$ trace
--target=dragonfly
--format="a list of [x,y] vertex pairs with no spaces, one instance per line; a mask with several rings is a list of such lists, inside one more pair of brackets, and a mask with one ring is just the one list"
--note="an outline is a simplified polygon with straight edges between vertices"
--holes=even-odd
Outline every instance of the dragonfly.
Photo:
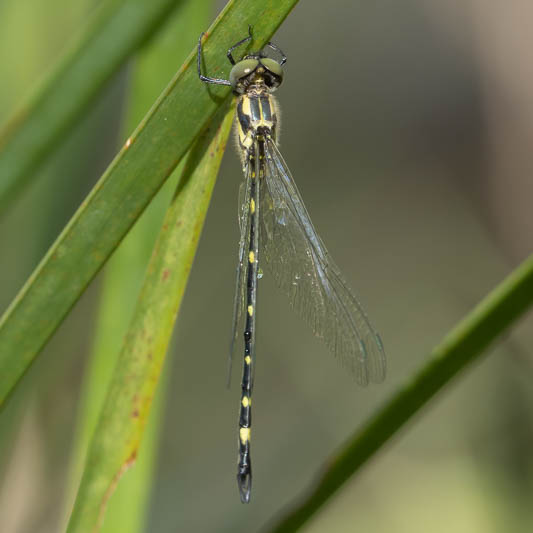
[[[198,77],[203,83],[230,86],[237,99],[236,128],[237,148],[241,158],[244,180],[240,187],[238,216],[240,232],[230,355],[230,363],[243,326],[244,354],[239,420],[237,481],[241,502],[250,502],[252,483],[250,444],[252,418],[251,401],[253,388],[256,345],[256,313],[258,280],[262,275],[260,261],[266,265],[279,288],[288,296],[291,307],[301,316],[360,385],[383,381],[386,370],[386,360],[382,341],[316,231],[292,176],[278,148],[279,115],[277,102],[272,94],[282,83],[287,58],[278,46],[269,41],[261,51],[243,55],[237,62],[232,55],[237,48],[252,40],[252,28],[248,27],[248,35],[228,49],[227,56],[232,66],[228,80],[203,75],[201,66],[203,33],[199,38],[197,52]],[[267,55],[266,48],[280,57],[275,59]]]

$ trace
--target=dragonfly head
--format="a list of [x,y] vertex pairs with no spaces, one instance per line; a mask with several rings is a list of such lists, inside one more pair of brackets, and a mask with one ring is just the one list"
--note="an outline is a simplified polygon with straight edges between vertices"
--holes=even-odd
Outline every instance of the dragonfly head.
[[229,76],[229,80],[235,94],[243,94],[250,85],[265,85],[270,92],[276,90],[283,80],[283,70],[281,64],[271,58],[267,57],[260,53],[245,56],[242,60],[235,64],[232,69]]

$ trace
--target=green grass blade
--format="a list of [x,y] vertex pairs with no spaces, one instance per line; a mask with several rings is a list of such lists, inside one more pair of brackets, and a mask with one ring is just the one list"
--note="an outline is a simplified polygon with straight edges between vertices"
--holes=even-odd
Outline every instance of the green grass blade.
[[293,532],[301,528],[334,494],[355,473],[443,387],[475,360],[500,336],[533,305],[533,254],[490,293],[454,328],[432,352],[430,362],[417,373],[412,381],[395,394],[387,404],[365,423],[327,464],[327,469],[307,495],[272,526],[264,530],[279,533]]
[[[131,319],[146,268],[158,231],[177,184],[179,173],[177,169],[144,213],[107,265],[101,291],[94,343],[87,370],[84,374],[81,405],[70,476],[70,487],[65,515],[69,516],[79,484],[90,439],[97,422],[128,325]],[[190,45],[207,25],[213,0],[186,0],[181,7],[174,12],[164,31],[159,34],[151,45],[143,49],[133,67],[131,77],[131,86],[125,130],[129,131],[137,124],[174,71],[176,58],[184,57],[189,53]],[[136,533],[144,530],[145,515],[151,489],[159,433],[160,411],[164,403],[166,379],[159,386],[145,431],[135,468],[122,480],[107,507],[105,520],[101,529],[102,533]]]
[[69,526],[68,533],[78,533],[97,530],[107,502],[119,478],[135,459],[174,324],[191,267],[216,177],[232,124],[233,108],[224,107],[190,152],[174,198],[168,210],[151,258],[142,290],[89,450],[85,469]]
[[0,133],[0,213],[8,206],[29,181],[38,165],[49,155],[57,144],[68,135],[69,131],[113,74],[123,65],[130,55],[162,25],[173,9],[180,5],[183,0],[114,0],[106,2],[91,22],[83,36],[68,53],[56,69],[32,96],[30,100],[11,118]]
[[[207,87],[198,81],[196,70],[194,49],[187,60],[70,221],[0,320],[0,405],[4,404],[6,398],[71,308],[169,175],[211,119],[231,90],[227,87]],[[228,74],[225,50],[240,37],[251,23],[254,27],[254,40],[250,47],[256,48],[265,44],[294,6],[297,0],[267,0],[260,2],[253,0],[231,0],[214,23],[206,38],[204,59],[211,75]]]

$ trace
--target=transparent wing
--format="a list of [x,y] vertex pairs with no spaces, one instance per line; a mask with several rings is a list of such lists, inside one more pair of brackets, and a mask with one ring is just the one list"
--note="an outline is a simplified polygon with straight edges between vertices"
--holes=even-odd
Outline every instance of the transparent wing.
[[230,382],[232,361],[239,333],[245,305],[245,294],[246,260],[247,250],[249,249],[250,229],[250,182],[252,169],[247,163],[244,172],[245,178],[240,187],[239,196],[238,216],[240,232],[238,259],[236,274],[236,282],[233,312],[233,320],[231,340],[228,370],[228,387]]
[[261,202],[261,239],[263,256],[277,284],[288,296],[292,307],[312,328],[315,335],[322,339],[347,370],[354,375],[359,384],[366,385],[369,381],[380,382],[384,379],[386,370],[385,354],[381,340],[371,325],[364,311],[345,281],[314,228],[290,172],[273,140],[267,139],[265,143],[265,177],[262,181]]

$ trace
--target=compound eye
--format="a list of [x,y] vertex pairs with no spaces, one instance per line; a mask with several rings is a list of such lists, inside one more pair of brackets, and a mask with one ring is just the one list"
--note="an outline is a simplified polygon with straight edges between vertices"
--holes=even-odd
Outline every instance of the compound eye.
[[282,67],[278,62],[273,59],[269,58],[261,58],[261,62],[264,67],[276,77],[280,79],[280,83],[283,78],[283,71]]
[[256,59],[245,59],[240,61],[235,65],[233,67],[230,72],[229,79],[231,86],[235,89],[239,81],[244,78],[250,75],[258,66],[260,62]]

